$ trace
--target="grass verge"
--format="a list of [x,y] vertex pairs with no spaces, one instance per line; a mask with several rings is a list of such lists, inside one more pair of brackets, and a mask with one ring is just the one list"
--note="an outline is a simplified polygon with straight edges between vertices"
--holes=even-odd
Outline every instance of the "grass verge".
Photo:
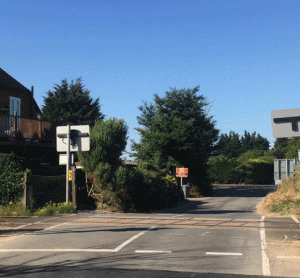
[[75,212],[75,208],[73,207],[72,203],[57,203],[59,204],[54,203],[50,203],[43,207],[33,211],[26,208],[23,204],[19,203],[15,203],[10,202],[8,205],[4,206],[0,206],[0,216],[50,216],[68,213],[73,213]]
[[264,198],[262,202],[257,205],[257,212],[260,214],[270,213],[282,215],[293,215],[300,216],[300,169],[296,169],[295,177],[288,178],[281,183],[276,191],[270,193]]

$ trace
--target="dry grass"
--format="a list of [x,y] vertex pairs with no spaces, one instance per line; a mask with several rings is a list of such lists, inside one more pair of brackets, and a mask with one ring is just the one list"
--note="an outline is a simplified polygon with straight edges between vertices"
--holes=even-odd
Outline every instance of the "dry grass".
[[266,214],[270,213],[284,215],[300,215],[300,171],[296,169],[296,173],[295,177],[289,178],[283,181],[282,183],[275,192],[270,193],[266,196],[262,202],[257,205],[257,212],[260,214]]

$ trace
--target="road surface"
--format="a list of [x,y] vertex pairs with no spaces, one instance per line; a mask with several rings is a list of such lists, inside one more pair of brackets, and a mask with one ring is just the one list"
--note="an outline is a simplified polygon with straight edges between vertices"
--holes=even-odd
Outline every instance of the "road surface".
[[297,236],[300,236],[300,228],[297,220],[290,217],[278,218],[258,215],[255,211],[256,204],[269,192],[276,188],[269,186],[217,186],[215,190],[215,197],[194,199],[174,208],[151,213],[127,214],[91,212],[81,212],[77,214],[52,217],[0,218],[0,277],[12,276],[19,277],[175,277],[261,277],[267,276],[286,277],[300,277],[300,254],[297,244]]

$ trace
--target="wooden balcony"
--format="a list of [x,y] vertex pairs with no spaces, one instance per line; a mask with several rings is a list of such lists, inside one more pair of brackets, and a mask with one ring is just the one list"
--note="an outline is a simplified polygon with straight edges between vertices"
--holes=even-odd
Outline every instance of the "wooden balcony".
[[16,116],[0,115],[0,144],[5,144],[5,142],[18,141],[18,142],[31,143],[43,142],[44,143],[51,143],[51,144],[55,143],[56,137],[56,126],[50,122],[48,122],[36,119],[29,119]]

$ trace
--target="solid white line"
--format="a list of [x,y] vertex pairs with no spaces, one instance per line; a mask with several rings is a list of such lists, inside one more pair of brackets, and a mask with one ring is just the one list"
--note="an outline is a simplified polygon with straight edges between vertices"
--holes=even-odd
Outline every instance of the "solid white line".
[[156,250],[136,250],[135,253],[172,253],[172,251],[168,251]]
[[300,259],[300,256],[278,256],[275,258],[284,259]]
[[233,253],[219,252],[206,252],[206,255],[234,255],[232,256],[236,255],[240,256],[243,254],[241,253]]
[[116,252],[115,250],[111,249],[0,249],[0,251],[1,253],[6,252]]
[[299,224],[300,222],[296,217],[297,216],[291,215],[291,217],[295,222]]
[[266,253],[266,248],[267,248],[265,232],[264,224],[265,216],[262,216],[260,222],[260,229],[261,243],[262,257],[262,261],[263,275],[266,276],[270,276],[270,267],[269,260]]
[[155,226],[152,227],[132,237],[120,245],[114,249],[117,253],[119,251],[124,247],[130,243],[137,238],[144,234],[148,231],[155,228]]

